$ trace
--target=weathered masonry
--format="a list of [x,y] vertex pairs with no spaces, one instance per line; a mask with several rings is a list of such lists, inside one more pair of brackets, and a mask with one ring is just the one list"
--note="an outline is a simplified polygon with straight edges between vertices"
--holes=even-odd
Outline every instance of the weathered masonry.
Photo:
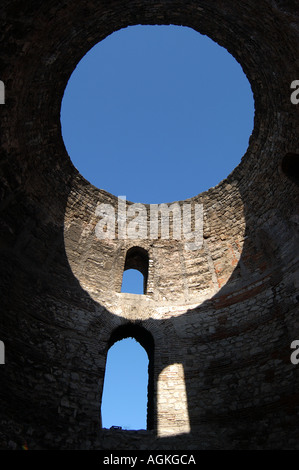
[[[5,104],[0,107],[1,163],[0,287],[1,293],[0,339],[5,343],[5,364],[0,367],[0,448],[21,447],[25,439],[30,449],[299,449],[299,368],[290,361],[290,344],[299,338],[299,284],[298,265],[299,241],[298,106],[291,102],[291,83],[298,78],[298,6],[296,0],[226,1],[189,0],[31,1],[1,1],[0,11],[1,51],[1,79],[5,85]],[[102,202],[117,205],[117,197],[90,185],[74,168],[65,150],[60,131],[60,107],[67,81],[78,62],[91,47],[115,30],[137,24],[171,24],[188,26],[210,37],[224,47],[239,61],[251,84],[255,101],[255,123],[248,149],[237,168],[216,187],[194,196],[193,201],[204,206],[203,245],[196,251],[188,251],[180,240],[99,240],[95,235],[97,205]],[[150,357],[148,416],[148,430],[126,432],[101,429],[101,400],[107,351],[113,342],[132,334],[143,346]],[[123,271],[133,266],[144,275],[144,295],[121,294]]]

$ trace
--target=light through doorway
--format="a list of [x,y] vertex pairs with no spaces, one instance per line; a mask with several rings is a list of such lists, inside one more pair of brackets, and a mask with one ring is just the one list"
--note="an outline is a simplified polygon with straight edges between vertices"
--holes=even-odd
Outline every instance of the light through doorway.
[[130,430],[147,429],[148,383],[149,376],[148,371],[149,360],[145,349],[133,338],[126,338],[113,344],[108,352],[105,373],[102,401],[102,425],[104,428],[119,427],[125,430]]

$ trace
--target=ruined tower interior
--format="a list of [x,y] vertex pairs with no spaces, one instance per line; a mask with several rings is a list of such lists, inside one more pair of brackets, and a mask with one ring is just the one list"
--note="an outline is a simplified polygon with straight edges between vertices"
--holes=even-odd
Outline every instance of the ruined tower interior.
[[[298,449],[299,367],[290,360],[292,342],[299,339],[299,278],[298,274],[299,182],[298,104],[291,101],[291,84],[298,79],[298,6],[296,0],[226,1],[188,0],[32,1],[3,0],[0,7],[1,37],[0,78],[5,86],[5,104],[0,105],[1,165],[0,285],[1,290],[0,339],[5,345],[5,364],[0,365],[0,448],[21,447],[24,441],[33,449]],[[190,202],[204,206],[203,245],[194,250],[187,250],[184,240],[144,239],[98,239],[95,234],[98,204],[105,203],[117,207],[117,197],[93,186],[80,175],[68,156],[61,135],[60,112],[62,97],[69,78],[80,59],[96,44],[114,31],[136,24],[184,25],[208,36],[229,51],[241,65],[251,85],[255,103],[254,128],[246,154],[230,175],[215,187],[193,197]],[[101,403],[107,351],[114,342],[129,336],[136,338],[149,354],[149,373],[147,431],[119,431],[103,429],[101,422]],[[145,277],[145,294],[136,296],[121,293],[122,274],[129,266],[138,269]]]

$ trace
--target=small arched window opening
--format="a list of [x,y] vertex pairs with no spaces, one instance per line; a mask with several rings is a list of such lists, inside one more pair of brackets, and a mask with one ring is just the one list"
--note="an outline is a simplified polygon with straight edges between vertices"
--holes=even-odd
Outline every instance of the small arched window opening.
[[291,153],[287,153],[289,154],[286,154],[282,161],[282,165],[281,166],[284,173],[289,179],[298,185],[299,185],[299,154]]
[[129,269],[125,271],[124,270],[123,276],[121,292],[125,293],[140,294],[144,294],[144,277],[138,270],[134,269]]
[[[145,294],[147,293],[148,269],[149,265],[149,259],[148,252],[144,249],[140,247],[132,247],[127,251],[124,268],[122,287],[121,292],[127,292]],[[140,273],[144,277],[138,279],[136,271]],[[138,285],[142,284],[142,287],[138,287]]]
[[[154,341],[152,335],[145,329],[137,325],[127,324],[118,328],[113,332],[109,341],[101,409],[103,427],[109,428],[115,426],[125,429],[153,429],[154,417],[153,374],[154,368],[153,364],[154,356]],[[133,379],[131,374],[137,365],[142,365],[143,369],[142,374]],[[136,358],[136,350],[139,354]]]

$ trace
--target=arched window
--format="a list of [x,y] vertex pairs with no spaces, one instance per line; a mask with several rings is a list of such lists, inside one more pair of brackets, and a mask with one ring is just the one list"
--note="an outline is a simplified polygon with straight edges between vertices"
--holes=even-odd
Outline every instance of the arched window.
[[152,429],[154,421],[153,390],[153,375],[154,343],[152,335],[145,329],[136,325],[128,324],[117,328],[112,334],[108,346],[106,366],[101,408],[103,428],[108,428],[115,426],[119,426],[124,429]]
[[126,293],[140,294],[144,294],[144,277],[138,270],[134,269],[129,269],[125,271],[124,270],[123,276],[121,292]]
[[[127,251],[124,268],[122,288],[121,291],[135,293],[146,294],[147,290],[148,271],[149,261],[148,252],[144,249],[140,247],[132,247]],[[143,280],[139,275],[139,280],[136,271],[140,273],[143,277]],[[140,284],[144,285],[141,287],[137,287],[141,285]]]

